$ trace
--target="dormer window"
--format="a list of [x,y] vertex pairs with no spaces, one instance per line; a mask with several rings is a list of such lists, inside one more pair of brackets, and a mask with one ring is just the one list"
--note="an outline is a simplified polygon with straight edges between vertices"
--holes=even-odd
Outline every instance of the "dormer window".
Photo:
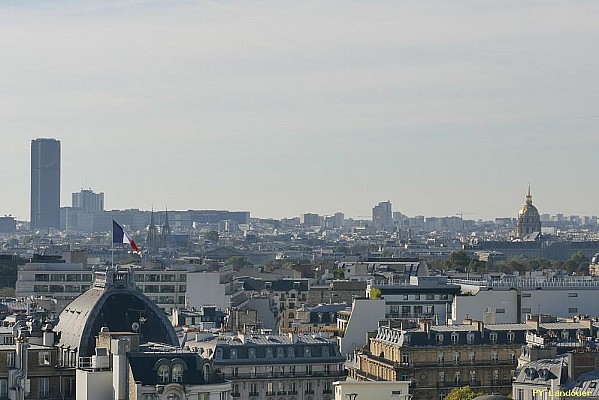
[[294,349],[293,347],[289,347],[287,351],[287,357],[290,358],[294,358],[295,352],[294,354]]
[[160,365],[157,371],[158,378],[158,382],[161,383],[169,383],[170,375],[170,369],[168,365],[164,364],[163,364],[161,365]]
[[510,332],[507,333],[507,339],[508,343],[514,343],[515,337],[515,333],[510,331]]
[[495,332],[491,332],[489,336],[490,342],[493,344],[497,343],[497,333]]
[[180,364],[176,364],[172,367],[171,374],[172,379],[171,377],[172,382],[176,382],[179,383],[183,381],[183,366]]
[[562,339],[565,340],[569,340],[569,331],[565,330],[561,332]]
[[237,359],[237,350],[235,349],[231,349],[230,352],[230,358],[233,360]]
[[309,347],[305,347],[304,350],[304,357],[311,357],[311,348]]
[[253,348],[249,348],[248,353],[248,357],[251,359],[255,359],[256,357],[256,350]]
[[459,340],[459,334],[455,332],[454,331],[451,335],[451,340],[452,344],[457,344]]
[[277,348],[277,358],[284,358],[284,349],[282,348]]
[[472,344],[474,341],[475,336],[474,333],[470,332],[468,333],[467,334],[467,344]]
[[267,348],[266,351],[266,358],[273,358],[273,350],[271,348]]
[[443,344],[444,339],[444,335],[442,333],[438,333],[436,336],[436,340],[437,344]]

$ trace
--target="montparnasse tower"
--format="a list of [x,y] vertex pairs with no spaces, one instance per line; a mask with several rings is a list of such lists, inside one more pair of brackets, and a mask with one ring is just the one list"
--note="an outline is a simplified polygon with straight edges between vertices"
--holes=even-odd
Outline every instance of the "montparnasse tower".
[[518,214],[516,232],[516,237],[522,239],[528,237],[535,239],[539,237],[541,232],[541,222],[539,213],[536,207],[532,203],[532,197],[529,186],[525,204],[520,210]]

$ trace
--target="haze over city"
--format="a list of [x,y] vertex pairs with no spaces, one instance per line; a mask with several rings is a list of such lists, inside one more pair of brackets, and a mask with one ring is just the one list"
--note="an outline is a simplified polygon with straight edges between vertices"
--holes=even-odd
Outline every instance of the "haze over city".
[[596,200],[599,190],[590,178],[598,166],[595,153],[599,140],[596,130],[599,87],[595,74],[599,61],[599,3],[585,1],[563,2],[510,1],[326,2],[151,2],[139,1],[61,2],[37,1],[24,3],[4,2],[0,5],[1,137],[0,212],[28,220],[30,185],[30,140],[39,137],[56,137],[62,144],[61,206],[70,204],[70,194],[86,187],[106,193],[106,208],[233,209],[251,211],[253,217],[285,217],[307,212],[330,214],[342,210],[348,217],[367,216],[378,201],[391,200],[395,210],[410,215],[454,215],[463,210],[473,218],[514,217],[523,202],[529,184],[540,212],[597,215]]

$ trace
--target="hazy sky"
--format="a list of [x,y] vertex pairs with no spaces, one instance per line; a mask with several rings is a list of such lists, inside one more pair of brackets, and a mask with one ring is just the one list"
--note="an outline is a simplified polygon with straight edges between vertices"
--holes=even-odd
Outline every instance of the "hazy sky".
[[599,188],[594,179],[598,168],[599,132],[599,3],[595,1],[462,0],[372,1],[267,1],[37,1],[3,0],[0,4],[0,212],[29,220],[30,172],[30,139],[51,136],[62,141],[62,205],[70,205],[71,193],[85,187],[105,192],[107,208],[231,209],[251,211],[253,216],[295,216],[305,212],[332,213],[343,210],[347,216],[370,215],[373,204],[391,199],[394,210],[410,215],[444,216],[462,211],[475,219],[517,215],[529,183],[540,213],[599,215]]

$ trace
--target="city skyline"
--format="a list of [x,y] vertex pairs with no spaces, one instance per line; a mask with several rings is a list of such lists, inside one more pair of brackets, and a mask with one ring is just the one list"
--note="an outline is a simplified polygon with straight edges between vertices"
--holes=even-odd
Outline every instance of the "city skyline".
[[69,205],[71,194],[85,187],[106,194],[105,209],[216,209],[247,210],[257,217],[290,217],[310,212],[328,215],[341,210],[348,217],[369,216],[374,205],[390,199],[394,210],[409,215],[450,216],[462,212],[472,218],[517,217],[529,184],[540,214],[598,215],[595,201],[599,191],[588,177],[598,167],[594,150],[599,142],[595,129],[599,84],[593,75],[598,63],[599,28],[594,22],[599,13],[598,3],[478,2],[461,0],[450,5],[433,1],[353,3],[342,2],[262,3],[117,2],[108,0],[91,4],[78,1],[63,4],[41,1],[0,5],[3,80],[0,101],[3,111],[2,124],[0,214],[11,214],[22,220],[29,219],[30,177],[29,143],[33,138],[54,137],[62,143],[61,206]]

